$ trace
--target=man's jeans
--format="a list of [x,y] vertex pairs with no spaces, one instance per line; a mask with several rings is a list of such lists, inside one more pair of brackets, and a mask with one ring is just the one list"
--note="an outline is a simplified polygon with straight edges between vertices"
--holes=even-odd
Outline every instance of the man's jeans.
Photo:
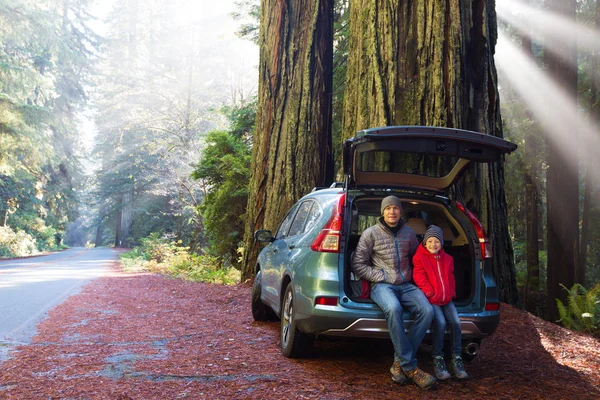
[[462,351],[461,336],[461,324],[455,305],[451,302],[443,306],[433,305],[434,317],[432,327],[432,357],[443,356],[444,335],[446,330],[446,326],[449,325],[452,355],[461,355]]
[[[394,357],[395,361],[399,361],[403,370],[409,371],[417,367],[416,353],[432,321],[434,315],[433,308],[421,290],[412,283],[404,283],[400,285],[393,285],[385,283],[378,283],[372,286],[371,298],[384,311],[395,352]],[[402,312],[405,309],[414,315],[414,323],[407,336],[404,328]]]

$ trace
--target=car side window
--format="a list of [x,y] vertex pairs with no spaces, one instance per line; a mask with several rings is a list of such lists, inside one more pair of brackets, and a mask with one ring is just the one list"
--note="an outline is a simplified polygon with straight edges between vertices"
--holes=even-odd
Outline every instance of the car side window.
[[307,219],[306,226],[305,224],[304,232],[308,232],[315,224],[320,218],[322,215],[322,210],[320,206],[317,202],[314,202],[309,214],[308,213]]
[[294,236],[303,233],[306,224],[307,218],[314,203],[313,201],[306,201],[301,204],[295,217],[290,228],[288,236]]
[[282,239],[288,236],[288,232],[291,224],[298,208],[298,206],[296,203],[290,210],[282,222],[276,233],[275,238],[278,239]]

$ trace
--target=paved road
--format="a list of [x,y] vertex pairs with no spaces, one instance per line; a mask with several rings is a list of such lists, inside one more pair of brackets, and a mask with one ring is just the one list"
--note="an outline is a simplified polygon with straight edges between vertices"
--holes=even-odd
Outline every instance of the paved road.
[[95,278],[103,276],[109,273],[111,263],[118,258],[119,252],[106,248],[91,249],[81,248],[74,248],[43,256],[14,260],[0,261],[0,363],[10,357],[10,352],[16,345],[28,343],[35,334],[37,324],[44,319],[51,308],[61,303],[71,295],[78,293],[82,287]]

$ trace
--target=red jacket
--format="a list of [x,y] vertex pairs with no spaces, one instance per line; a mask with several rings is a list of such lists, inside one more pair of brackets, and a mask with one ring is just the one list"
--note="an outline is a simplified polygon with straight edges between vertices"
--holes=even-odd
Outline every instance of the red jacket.
[[413,279],[418,287],[423,291],[431,304],[438,305],[444,305],[449,303],[456,295],[456,287],[454,275],[454,265],[453,258],[441,249],[438,254],[431,254],[424,246],[419,245],[413,259]]

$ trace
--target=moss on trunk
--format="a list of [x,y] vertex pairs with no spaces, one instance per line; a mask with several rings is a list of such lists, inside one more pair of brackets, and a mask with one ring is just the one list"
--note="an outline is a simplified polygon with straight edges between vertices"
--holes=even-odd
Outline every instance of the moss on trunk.
[[[397,2],[386,0],[356,0],[351,3],[349,51],[343,129],[344,139],[351,137],[359,130],[376,126],[405,125],[444,126],[471,130],[502,137],[496,72],[493,56],[497,34],[496,28],[495,1],[480,1],[422,0]],[[494,269],[501,291],[501,300],[514,304],[519,303],[515,274],[512,245],[508,232],[506,200],[504,194],[504,171],[502,163],[470,168],[459,186],[468,207],[478,215],[490,234],[495,252]]]
[[254,230],[262,228],[275,230],[292,204],[315,187],[330,183],[333,177],[331,147],[331,115],[333,16],[333,0],[261,0],[261,17],[258,106],[253,152],[252,177],[250,183],[244,246],[245,250],[243,264],[242,278],[247,279],[253,274],[259,249],[252,236]]

